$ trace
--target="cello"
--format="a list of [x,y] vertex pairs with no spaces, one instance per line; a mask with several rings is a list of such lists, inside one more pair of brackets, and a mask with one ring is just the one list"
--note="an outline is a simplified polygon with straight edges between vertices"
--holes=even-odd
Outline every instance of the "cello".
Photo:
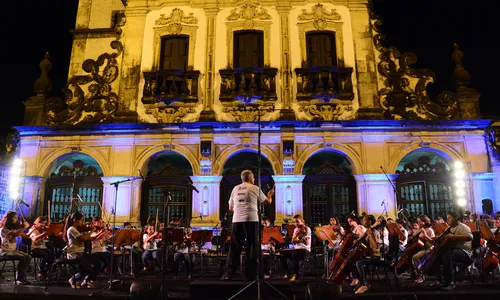
[[[360,238],[354,241],[352,248],[344,248],[344,251],[339,251],[334,263],[333,270],[331,269],[329,280],[334,282],[340,284],[348,277],[350,272],[355,266],[354,264],[359,260],[365,257],[369,253],[370,247],[365,244],[362,240],[367,234],[368,229]],[[347,241],[346,244],[353,238],[346,238]],[[349,235],[354,236],[351,232]]]
[[423,248],[425,244],[419,237],[420,233],[423,229],[421,227],[409,241],[404,251],[401,256],[396,263],[395,268],[399,271],[407,268],[412,265],[411,264],[411,257]]
[[422,258],[418,266],[418,270],[424,273],[427,273],[432,267],[436,260],[442,252],[446,245],[445,236],[449,234],[451,230],[452,226],[449,226],[434,242],[434,246],[430,252],[425,256]]
[[495,233],[494,238],[488,241],[487,246],[487,251],[483,259],[482,264],[482,272],[493,272],[500,262],[499,256],[500,254],[500,229],[497,229]]

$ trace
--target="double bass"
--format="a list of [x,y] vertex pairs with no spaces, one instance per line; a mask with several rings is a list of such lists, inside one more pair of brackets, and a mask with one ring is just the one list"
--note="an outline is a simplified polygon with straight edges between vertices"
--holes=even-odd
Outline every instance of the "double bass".
[[[330,266],[330,272],[329,280],[334,282],[340,284],[348,277],[350,272],[355,266],[354,264],[359,260],[363,258],[368,254],[370,249],[362,240],[367,235],[367,230],[360,238],[356,240],[354,235],[351,233],[348,234],[342,243],[341,248],[338,252],[335,258]],[[351,247],[347,246],[347,245],[351,244]]]

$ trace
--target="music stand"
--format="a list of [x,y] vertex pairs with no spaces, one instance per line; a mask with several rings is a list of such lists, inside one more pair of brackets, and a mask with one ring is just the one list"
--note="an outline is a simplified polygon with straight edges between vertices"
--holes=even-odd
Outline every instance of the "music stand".
[[439,235],[440,235],[450,226],[446,223],[437,223],[432,226],[432,227],[435,232],[436,236]]
[[397,224],[395,223],[387,223],[386,226],[391,236],[392,235],[397,235],[400,241],[404,241],[405,240],[405,236],[404,235]]
[[267,243],[270,241],[272,241],[276,243],[280,243],[281,244],[285,242],[280,231],[278,227],[274,227],[272,228],[264,228],[262,232],[262,243]]
[[58,223],[51,223],[45,233],[46,236],[48,237],[52,235],[58,236],[61,232],[64,226],[64,224]]
[[329,246],[335,246],[334,240],[338,240],[332,228],[328,225],[325,226],[319,226],[314,228],[316,237],[321,241],[327,241]]
[[196,231],[193,231],[191,236],[191,240],[195,242],[198,246],[199,244],[199,248],[203,247],[203,246],[207,241],[211,241],[212,240],[212,236],[213,234],[211,230],[200,230]]

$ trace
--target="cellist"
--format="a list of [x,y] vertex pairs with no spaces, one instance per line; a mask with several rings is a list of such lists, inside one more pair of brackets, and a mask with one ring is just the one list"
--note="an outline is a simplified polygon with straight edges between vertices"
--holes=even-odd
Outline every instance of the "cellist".
[[368,288],[365,276],[365,267],[378,263],[380,260],[380,248],[383,243],[379,231],[373,228],[375,224],[376,220],[373,215],[365,215],[363,218],[363,225],[366,229],[365,235],[364,233],[360,241],[369,245],[370,250],[367,257],[356,262],[356,274],[358,281],[359,279],[360,286],[356,289],[355,294],[361,294],[366,292]]
[[[431,284],[431,286],[440,286],[444,290],[451,290],[455,288],[453,277],[453,263],[459,261],[468,261],[472,255],[472,247],[471,243],[473,236],[469,227],[460,221],[461,217],[457,211],[450,211],[447,215],[447,224],[451,227],[449,234],[445,235],[443,242],[446,247],[446,250],[441,252],[440,256],[434,266],[433,272],[438,279],[438,280]],[[444,281],[441,281],[440,261],[443,266],[443,273]]]
[[429,218],[425,215],[420,215],[417,219],[417,224],[419,225],[419,229],[413,233],[411,238],[412,240],[416,238],[420,239],[424,244],[420,251],[419,251],[412,256],[412,274],[408,274],[416,277],[415,283],[423,283],[423,276],[418,270],[418,265],[423,257],[430,252],[430,250],[432,247],[432,242],[435,235],[434,231],[431,227],[431,222]]

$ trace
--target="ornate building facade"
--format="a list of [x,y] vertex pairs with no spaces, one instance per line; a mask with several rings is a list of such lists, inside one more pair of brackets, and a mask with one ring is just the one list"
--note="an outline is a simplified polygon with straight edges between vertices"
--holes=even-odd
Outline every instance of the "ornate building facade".
[[[425,213],[436,218],[455,206],[457,197],[452,174],[454,160],[465,163],[467,210],[482,213],[484,199],[491,199],[492,209],[500,210],[500,160],[498,155],[500,122],[479,119],[479,92],[469,87],[470,75],[462,65],[464,55],[457,45],[453,46],[451,58],[455,65],[456,90],[443,92],[435,99],[430,99],[425,87],[436,79],[432,71],[411,68],[417,56],[383,45],[379,21],[367,0],[308,1],[271,0],[154,0],[80,0],[75,30],[68,84],[64,99],[49,97],[51,64],[48,53],[40,65],[42,74],[34,85],[35,95],[26,101],[25,125],[18,127],[17,156],[26,162],[24,200],[32,204],[30,214],[49,213],[53,219],[63,218],[77,193],[77,205],[89,216],[100,215],[109,216],[117,196],[117,222],[145,223],[163,209],[164,196],[170,195],[167,218],[185,218],[194,226],[212,226],[227,215],[227,200],[243,168],[257,169],[258,133],[261,128],[262,184],[264,190],[276,186],[275,202],[265,210],[278,224],[298,213],[304,213],[307,221],[314,224],[326,223],[330,215],[344,216],[352,211],[394,215],[402,207],[412,214]],[[111,183],[129,179],[117,187]],[[191,181],[198,191],[193,191],[187,183]]]

